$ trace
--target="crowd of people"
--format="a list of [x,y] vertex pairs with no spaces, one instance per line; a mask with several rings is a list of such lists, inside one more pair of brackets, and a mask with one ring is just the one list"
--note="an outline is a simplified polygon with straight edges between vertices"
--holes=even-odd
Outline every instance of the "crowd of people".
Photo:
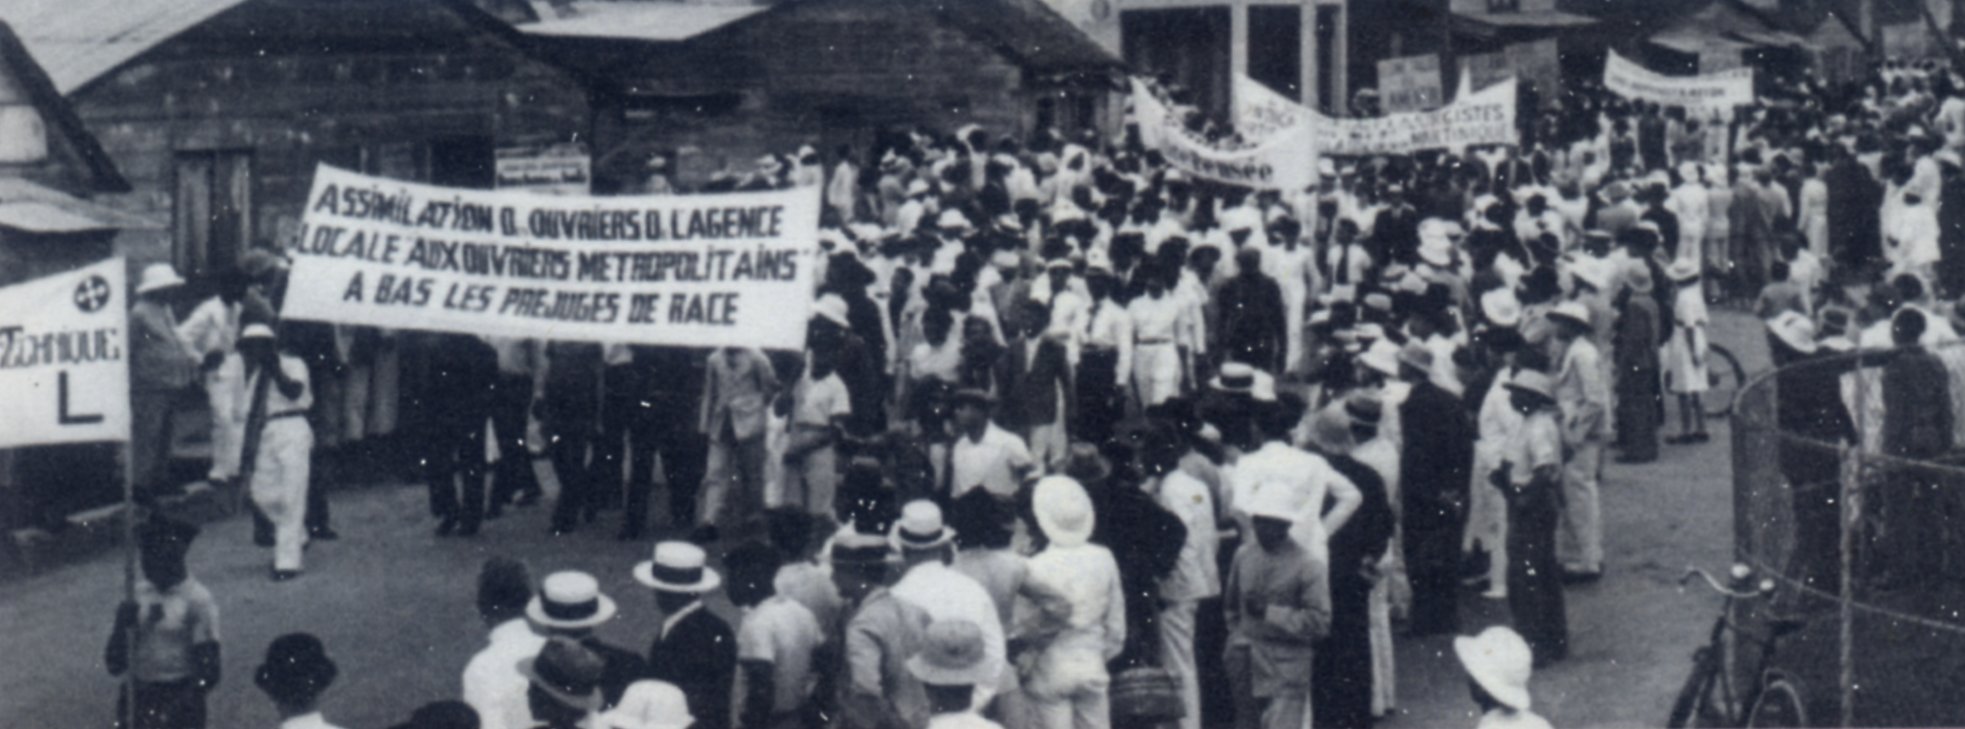
[[[521,563],[494,558],[480,575],[478,604],[491,638],[463,673],[463,703],[432,704],[416,726],[551,727],[1363,727],[1397,708],[1394,640],[1459,632],[1462,600],[1506,600],[1511,624],[1455,643],[1486,721],[1532,726],[1527,678],[1570,653],[1563,592],[1606,571],[1598,496],[1605,455],[1636,464],[1709,439],[1703,418],[1712,304],[1735,303],[1764,319],[1780,363],[1851,349],[1954,340],[1942,300],[1965,291],[1965,81],[1929,63],[1887,66],[1862,86],[1764,78],[1761,103],[1714,113],[1619,99],[1587,79],[1527,108],[1521,146],[1320,161],[1313,190],[1251,190],[1192,177],[1139,143],[1139,133],[1007,136],[976,127],[883,134],[870,153],[767,155],[749,175],[719,175],[709,190],[817,187],[825,211],[807,351],[705,350],[371,330],[278,320],[282,259],[256,251],[180,324],[169,300],[184,282],[165,265],[143,272],[132,339],[138,481],[158,494],[169,399],[201,376],[214,415],[212,480],[250,492],[277,581],[298,577],[307,540],[327,537],[322,456],[379,431],[416,434],[385,449],[421,466],[438,537],[475,538],[504,513],[542,498],[532,456],[543,455],[558,486],[548,528],[563,536],[618,508],[623,541],[665,536],[633,573],[665,618],[646,652],[609,645],[591,634],[618,612],[591,572],[557,572],[535,582]],[[146,530],[143,589],[119,614],[108,666],[136,672],[137,727],[202,726],[202,692],[216,682],[217,609],[184,565],[190,531],[161,518]],[[1912,456],[1944,452],[1960,422],[1932,392],[1965,366],[1915,353],[1881,365],[1877,448]],[[276,640],[257,679],[293,726],[327,726],[313,711],[335,672],[318,640],[302,634]],[[1840,398],[1783,400],[1783,415],[1830,439],[1858,439]],[[1833,543],[1834,510],[1797,498],[1803,552]],[[1886,496],[1884,509],[1920,509],[1929,492],[1910,483]],[[1158,90],[1199,131],[1216,124],[1166,84]],[[1836,468],[1787,458],[1797,486]],[[659,157],[638,193],[675,190]],[[703,606],[719,589],[740,609],[735,622]],[[658,482],[667,494],[659,529],[648,518]]]

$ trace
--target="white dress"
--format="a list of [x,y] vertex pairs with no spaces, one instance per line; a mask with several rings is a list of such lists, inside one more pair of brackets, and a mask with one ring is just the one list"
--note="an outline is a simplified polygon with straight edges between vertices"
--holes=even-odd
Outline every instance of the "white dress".
[[1696,394],[1705,392],[1709,388],[1708,372],[1709,358],[1707,332],[1708,320],[1706,308],[1701,287],[1679,287],[1673,310],[1673,334],[1667,345],[1665,367],[1670,379],[1672,392],[1679,394]]

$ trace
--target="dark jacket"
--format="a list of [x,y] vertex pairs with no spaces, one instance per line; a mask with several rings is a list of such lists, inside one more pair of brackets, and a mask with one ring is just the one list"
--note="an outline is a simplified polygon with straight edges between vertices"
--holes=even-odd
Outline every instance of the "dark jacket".
[[[1064,346],[1057,341],[1041,337],[1035,341],[1019,336],[1012,339],[999,358],[997,382],[1004,388],[1000,413],[1001,421],[1007,428],[1022,429],[1046,424],[1058,420],[1060,393],[1070,393],[1071,375]],[[1034,359],[1030,353],[1030,347],[1036,348]]]
[[673,684],[684,692],[697,729],[726,729],[733,709],[731,693],[737,665],[734,632],[727,623],[704,608],[684,618],[650,646],[647,677]]
[[648,676],[648,666],[642,655],[612,645],[591,636],[579,640],[581,645],[602,658],[605,664],[601,685],[606,706],[611,707],[618,704],[628,685]]
[[1399,409],[1406,445],[1401,458],[1402,519],[1410,529],[1439,529],[1457,524],[1469,490],[1475,435],[1459,399],[1430,381],[1413,383],[1411,392]]
[[1952,447],[1952,423],[1947,372],[1940,358],[1919,347],[1901,351],[1883,370],[1882,381],[1885,414],[1882,437],[1883,450],[1890,455],[1912,457],[1929,457],[1942,454]]

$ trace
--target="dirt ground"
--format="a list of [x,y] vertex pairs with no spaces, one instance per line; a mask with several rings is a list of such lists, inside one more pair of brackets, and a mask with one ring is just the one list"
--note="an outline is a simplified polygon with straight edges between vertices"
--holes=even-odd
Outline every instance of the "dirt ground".
[[[538,576],[564,567],[592,570],[622,606],[621,617],[600,635],[625,647],[642,651],[659,625],[651,598],[629,575],[632,564],[647,557],[648,544],[614,542],[611,516],[569,538],[547,537],[545,508],[522,509],[490,524],[478,540],[436,540],[420,486],[394,486],[347,491],[333,497],[340,541],[318,543],[307,553],[307,575],[284,585],[266,581],[268,553],[251,546],[249,522],[236,518],[207,526],[192,555],[192,570],[215,594],[221,604],[225,679],[210,699],[212,727],[275,726],[275,710],[250,684],[266,643],[287,630],[317,633],[344,670],[323,701],[328,719],[352,727],[385,727],[425,701],[458,695],[461,668],[484,640],[472,603],[476,570],[484,557],[500,554],[524,557]],[[1608,567],[1602,581],[1569,591],[1572,657],[1534,677],[1537,711],[1563,728],[1660,726],[1720,603],[1713,595],[1678,591],[1675,580],[1688,564],[1723,569],[1731,555],[1730,454],[1724,425],[1715,420],[1715,439],[1706,445],[1666,446],[1661,461],[1641,467],[1607,463],[1602,498]],[[0,729],[106,725],[111,718],[115,683],[101,668],[102,651],[123,581],[121,556],[106,554],[0,587],[0,654],[12,657],[0,671]],[[1381,725],[1390,728],[1471,726],[1477,719],[1447,638],[1402,641],[1398,651],[1399,711]],[[1750,371],[1767,366],[1757,321],[1721,312],[1714,338],[1733,348]],[[1467,592],[1463,602],[1466,632],[1506,620],[1506,606]]]

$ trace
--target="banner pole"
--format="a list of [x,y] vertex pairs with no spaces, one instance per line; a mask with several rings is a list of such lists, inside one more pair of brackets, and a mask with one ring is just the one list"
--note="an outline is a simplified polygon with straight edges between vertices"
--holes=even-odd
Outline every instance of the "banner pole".
[[[127,438],[123,443],[125,467],[121,469],[124,504],[123,515],[124,567],[124,597],[127,604],[135,605],[138,555],[136,535],[137,508],[135,503],[134,452],[133,443]],[[139,635],[139,621],[132,621],[126,636],[125,683],[124,688],[126,700],[123,719],[125,729],[134,729],[137,725],[136,657]]]

